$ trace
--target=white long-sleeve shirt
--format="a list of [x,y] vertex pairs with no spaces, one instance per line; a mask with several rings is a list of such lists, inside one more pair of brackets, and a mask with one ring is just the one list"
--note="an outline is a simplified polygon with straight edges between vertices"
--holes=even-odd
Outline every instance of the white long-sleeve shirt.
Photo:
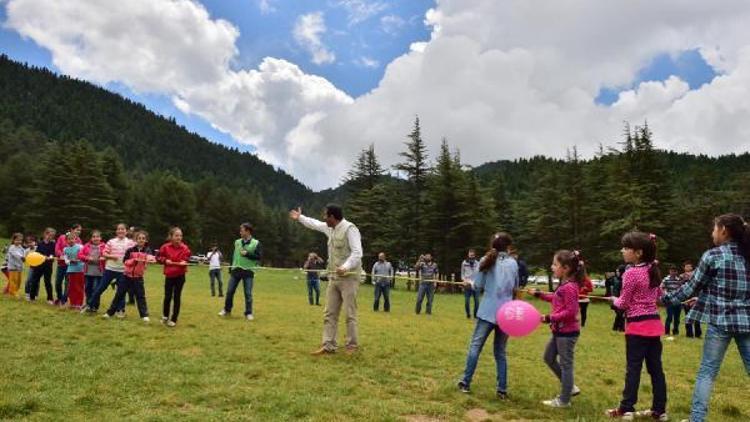
[[[347,230],[347,238],[351,252],[349,256],[345,261],[343,265],[345,271],[349,271],[360,266],[363,254],[360,231],[353,225],[354,230]],[[318,231],[325,234],[329,238],[333,235],[333,228],[328,227],[326,223],[300,214],[298,221],[304,226],[310,229]]]

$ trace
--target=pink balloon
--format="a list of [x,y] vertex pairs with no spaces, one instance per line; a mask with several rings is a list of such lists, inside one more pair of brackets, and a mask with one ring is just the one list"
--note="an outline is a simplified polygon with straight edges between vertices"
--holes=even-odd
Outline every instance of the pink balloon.
[[541,314],[536,308],[527,302],[520,300],[514,300],[506,303],[497,310],[496,317],[497,323],[501,330],[510,336],[519,337],[526,336],[535,330],[541,322]]

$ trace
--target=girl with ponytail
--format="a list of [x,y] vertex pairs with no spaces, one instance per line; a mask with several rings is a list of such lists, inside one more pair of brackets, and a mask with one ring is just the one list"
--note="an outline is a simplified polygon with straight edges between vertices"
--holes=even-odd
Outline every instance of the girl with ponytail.
[[705,252],[691,278],[676,291],[664,295],[661,299],[665,305],[676,305],[696,295],[698,300],[687,315],[687,323],[704,323],[708,325],[705,337],[702,360],[696,379],[691,409],[690,421],[701,422],[707,417],[712,386],[717,376],[726,351],[732,339],[736,342],[746,369],[750,375],[750,231],[746,222],[738,214],[726,214],[715,218],[712,236],[715,247]]
[[542,316],[542,321],[549,324],[553,335],[545,348],[544,361],[561,383],[561,390],[559,395],[554,399],[542,401],[544,405],[555,408],[561,408],[570,407],[571,397],[580,394],[580,389],[574,385],[574,356],[575,348],[580,332],[580,325],[578,320],[579,306],[579,290],[583,284],[586,276],[584,262],[579,251],[560,250],[554,255],[551,267],[554,276],[560,281],[558,287],[554,293],[543,293],[537,289],[532,293],[537,297],[552,304],[552,310],[550,314]]
[[464,374],[458,384],[458,389],[465,393],[469,393],[472,379],[484,344],[490,335],[494,332],[494,354],[497,371],[496,393],[498,398],[507,399],[507,365],[505,348],[508,337],[497,325],[496,316],[497,310],[504,304],[512,300],[519,283],[518,268],[517,262],[507,253],[513,241],[509,234],[500,232],[493,235],[488,252],[482,259],[479,266],[479,271],[475,273],[472,280],[464,280],[465,285],[474,289],[484,289],[484,294],[478,309],[475,329],[470,342]]
[[[619,407],[605,411],[608,417],[615,418],[631,419],[635,416],[651,416],[654,420],[667,421],[668,417],[666,412],[667,390],[662,364],[662,345],[660,337],[664,332],[657,306],[657,302],[661,292],[661,277],[656,256],[657,248],[656,235],[639,232],[631,232],[623,235],[621,253],[626,264],[630,265],[623,275],[623,284],[620,298],[613,298],[615,307],[625,312],[627,324],[625,332],[626,344],[626,367],[625,386]],[[644,360],[651,378],[653,395],[651,409],[641,412],[635,412],[642,367]]]

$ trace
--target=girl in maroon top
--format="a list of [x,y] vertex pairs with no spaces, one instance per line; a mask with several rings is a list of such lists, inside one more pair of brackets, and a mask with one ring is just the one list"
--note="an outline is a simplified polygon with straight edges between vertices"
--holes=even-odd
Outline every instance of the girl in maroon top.
[[560,395],[551,400],[542,401],[544,405],[556,408],[570,407],[571,397],[580,394],[580,389],[574,385],[574,356],[575,346],[580,333],[580,326],[578,320],[579,305],[578,298],[580,287],[585,277],[585,270],[583,261],[578,251],[561,250],[555,254],[551,268],[552,272],[561,281],[555,293],[543,293],[537,289],[534,293],[535,296],[552,304],[552,313],[542,316],[542,321],[550,324],[552,336],[545,350],[544,357],[545,362],[562,384]]
[[[619,407],[605,411],[609,417],[631,419],[635,416],[649,416],[656,420],[667,421],[668,417],[666,412],[667,390],[665,377],[662,366],[662,345],[660,337],[664,332],[657,307],[657,301],[660,296],[661,276],[656,259],[656,235],[639,232],[629,232],[622,237],[622,253],[624,261],[631,266],[624,272],[622,290],[619,298],[613,298],[615,307],[624,311],[628,323],[625,331],[626,341],[626,377],[622,400]],[[653,394],[653,402],[650,410],[635,412],[642,367],[644,360],[651,378]]]
[[[169,240],[159,250],[158,257],[158,261],[164,265],[165,284],[165,288],[162,323],[170,327],[176,326],[180,310],[181,299],[181,295],[185,282],[185,275],[187,271],[188,262],[191,252],[187,245],[182,241],[183,237],[182,230],[178,227],[173,227],[169,233]],[[173,309],[170,317],[170,306],[173,301]]]

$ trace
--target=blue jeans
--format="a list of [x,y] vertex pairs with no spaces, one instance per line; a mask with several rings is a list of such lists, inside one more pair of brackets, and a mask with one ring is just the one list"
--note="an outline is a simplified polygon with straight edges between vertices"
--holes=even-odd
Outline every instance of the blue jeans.
[[374,295],[374,303],[373,308],[375,312],[379,310],[380,297],[383,296],[384,300],[384,312],[390,312],[390,280],[382,282],[378,282],[375,284]]
[[[320,293],[320,280],[316,273],[314,276],[307,275],[308,300],[310,305],[319,305]],[[315,294],[315,300],[313,303],[313,291]]]
[[86,275],[85,278],[85,290],[84,288],[85,293],[86,301],[95,293],[96,288],[101,281],[102,276],[94,276]]
[[[467,287],[464,291],[465,301],[465,305],[466,317],[469,318],[473,317],[477,319],[477,312],[479,304],[480,297],[480,293],[478,289],[475,289]],[[474,310],[472,315],[471,311],[471,298],[473,298],[474,306]]]
[[56,272],[55,286],[55,290],[57,297],[57,301],[61,304],[65,304],[67,301],[68,279],[66,275],[67,266],[61,266],[58,264]]
[[681,303],[677,305],[666,306],[667,315],[665,323],[665,335],[670,335],[670,327],[673,327],[671,331],[673,335],[679,335],[680,317],[682,307]]
[[750,333],[732,333],[724,331],[715,325],[709,324],[706,333],[701,364],[697,374],[692,402],[690,422],[703,422],[708,414],[708,407],[712,388],[730,342],[733,338],[737,345],[741,358],[744,363],[747,374],[750,375]]
[[[99,309],[101,296],[107,289],[112,281],[115,280],[119,286],[123,273],[110,270],[105,270],[105,271],[99,282],[95,287],[95,289],[91,297],[87,299],[87,305],[91,310],[95,311]],[[122,309],[124,309],[125,304],[123,298],[122,303]]]
[[427,297],[426,314],[432,314],[432,307],[435,289],[435,285],[431,282],[420,282],[418,290],[416,305],[416,314],[420,314],[423,300],[426,295]]
[[241,273],[231,273],[226,294],[224,310],[228,313],[231,313],[233,306],[233,297],[238,286],[241,281],[243,282],[245,301],[245,315],[253,315],[252,304],[253,300],[252,293],[254,278],[254,273],[251,271],[246,271]]
[[499,392],[507,392],[507,368],[506,351],[505,351],[508,335],[501,331],[496,325],[481,319],[477,319],[476,326],[470,342],[466,363],[466,367],[463,375],[462,380],[467,386],[470,386],[478,361],[480,354],[485,343],[490,334],[494,331],[495,333],[493,347],[497,373],[496,390]]
[[219,268],[217,269],[210,269],[209,272],[211,296],[215,296],[215,287],[218,282],[218,286],[219,296],[223,296],[223,286],[221,274],[221,269]]

